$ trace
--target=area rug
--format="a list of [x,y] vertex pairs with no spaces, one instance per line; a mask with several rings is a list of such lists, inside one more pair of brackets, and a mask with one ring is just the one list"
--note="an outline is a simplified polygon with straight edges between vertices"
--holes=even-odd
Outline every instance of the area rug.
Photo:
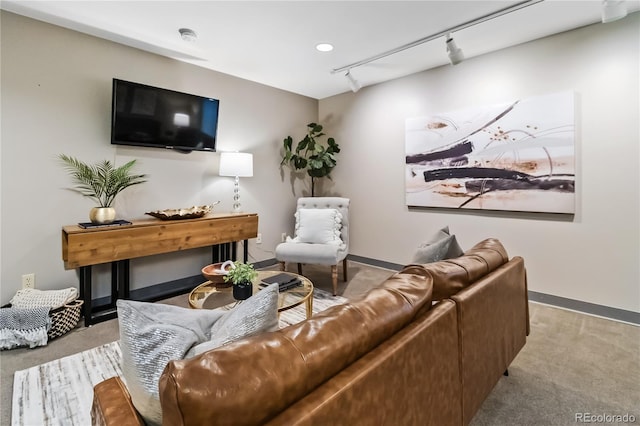
[[[118,342],[114,342],[14,373],[14,380],[12,406],[12,426],[90,426],[91,422],[90,412],[93,396],[93,386],[108,378],[121,375],[120,359],[121,354]],[[340,296],[333,296],[327,292],[315,288],[314,293],[313,310],[314,314],[324,310],[334,305],[345,303],[347,299]],[[302,321],[306,318],[305,304],[283,312],[280,316],[280,328]]]

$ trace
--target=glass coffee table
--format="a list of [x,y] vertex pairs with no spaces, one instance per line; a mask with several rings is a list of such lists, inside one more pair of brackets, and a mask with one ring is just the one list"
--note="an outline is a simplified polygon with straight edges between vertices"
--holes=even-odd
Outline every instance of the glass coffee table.
[[[300,279],[302,285],[280,292],[278,300],[278,313],[282,312],[300,305],[304,303],[306,306],[306,318],[312,317],[313,299],[313,284],[308,278],[294,273],[278,271],[257,271],[257,277],[253,282],[253,292],[254,294],[262,289],[260,285],[264,279],[275,276],[279,274],[286,274]],[[196,309],[214,309],[238,302],[232,297],[232,287],[219,288],[209,280],[193,289],[190,293],[188,299],[190,307]]]

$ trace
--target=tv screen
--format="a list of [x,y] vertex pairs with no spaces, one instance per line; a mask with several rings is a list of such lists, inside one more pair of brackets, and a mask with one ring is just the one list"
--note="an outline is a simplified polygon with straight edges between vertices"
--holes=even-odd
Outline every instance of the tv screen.
[[196,151],[215,151],[219,104],[219,100],[117,79],[113,79],[112,104],[112,123],[111,144],[128,145],[174,149],[185,152]]

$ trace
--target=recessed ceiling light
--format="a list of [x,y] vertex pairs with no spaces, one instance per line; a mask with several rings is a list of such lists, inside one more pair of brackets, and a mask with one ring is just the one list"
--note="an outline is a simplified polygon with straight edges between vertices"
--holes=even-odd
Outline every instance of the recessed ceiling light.
[[327,52],[332,51],[334,47],[331,44],[327,43],[321,43],[316,45],[316,49],[319,51],[323,52]]
[[181,38],[185,41],[189,42],[193,42],[197,39],[197,35],[196,32],[188,28],[180,28],[179,31]]

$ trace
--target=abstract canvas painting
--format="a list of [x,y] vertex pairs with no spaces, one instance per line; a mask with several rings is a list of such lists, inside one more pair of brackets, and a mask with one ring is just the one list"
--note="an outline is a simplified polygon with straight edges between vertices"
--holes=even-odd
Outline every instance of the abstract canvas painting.
[[563,92],[512,101],[502,104],[473,108],[447,113],[407,119],[405,135],[406,202],[408,206],[560,213],[571,214],[575,212],[575,138],[574,121],[575,97],[573,92]]

